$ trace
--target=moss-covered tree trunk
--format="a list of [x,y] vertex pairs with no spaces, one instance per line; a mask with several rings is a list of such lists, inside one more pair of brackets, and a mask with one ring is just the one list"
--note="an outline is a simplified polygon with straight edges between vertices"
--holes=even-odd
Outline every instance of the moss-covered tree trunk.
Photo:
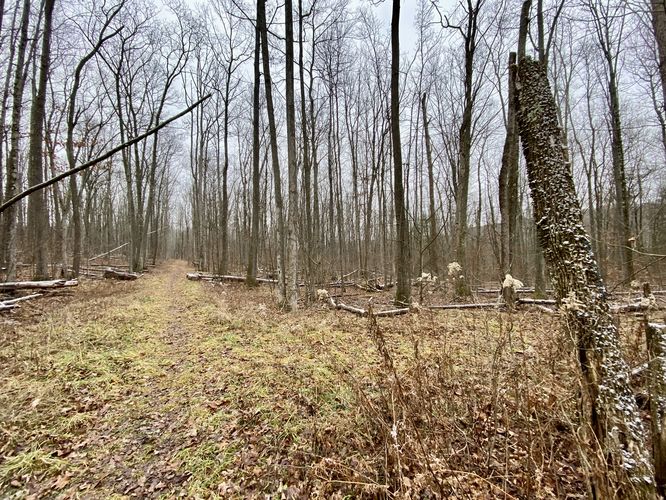
[[596,473],[591,482],[594,498],[655,498],[655,483],[649,454],[645,444],[643,427],[635,400],[629,385],[628,368],[621,355],[617,328],[611,318],[606,292],[597,263],[591,249],[590,239],[584,228],[580,206],[576,194],[567,151],[558,122],[556,107],[544,65],[523,57],[517,66],[516,87],[519,131],[525,157],[538,235],[558,298],[562,302],[567,326],[577,343],[577,352],[582,372],[584,401],[590,412],[590,423],[600,447],[597,462],[591,466]]

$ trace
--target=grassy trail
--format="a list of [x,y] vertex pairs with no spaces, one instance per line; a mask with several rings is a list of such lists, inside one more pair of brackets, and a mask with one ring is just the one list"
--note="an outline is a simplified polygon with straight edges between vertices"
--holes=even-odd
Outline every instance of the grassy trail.
[[0,491],[19,498],[26,494],[51,495],[75,493],[90,497],[232,495],[286,490],[280,478],[298,482],[299,471],[279,462],[289,453],[291,462],[312,451],[312,443],[303,440],[320,411],[345,409],[344,392],[316,356],[318,339],[313,330],[306,332],[300,324],[280,324],[280,313],[262,303],[262,294],[250,310],[247,292],[241,286],[218,294],[184,278],[187,267],[183,262],[172,262],[132,283],[104,283],[82,291],[76,299],[45,314],[35,325],[6,331],[0,352],[3,362],[0,413],[2,423],[1,452],[7,457],[0,465]]
[[496,312],[423,312],[380,320],[377,328],[370,331],[367,319],[332,311],[320,303],[287,314],[277,308],[269,286],[247,289],[242,283],[218,285],[186,281],[187,264],[171,260],[134,282],[86,281],[70,297],[60,294],[24,305],[18,314],[0,317],[0,498],[345,498],[511,498],[529,491],[532,498],[557,498],[582,489],[569,422],[576,411],[575,385],[565,338],[553,334],[553,321],[535,313],[508,315]]

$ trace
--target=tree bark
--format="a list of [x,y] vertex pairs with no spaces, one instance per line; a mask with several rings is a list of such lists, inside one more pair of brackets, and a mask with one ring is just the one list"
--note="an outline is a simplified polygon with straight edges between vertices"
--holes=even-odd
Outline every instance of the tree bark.
[[581,209],[577,199],[567,151],[558,122],[557,111],[544,65],[527,58],[519,60],[516,79],[517,114],[520,136],[523,146],[539,239],[549,267],[558,300],[563,304],[567,326],[575,337],[583,382],[583,395],[590,409],[590,423],[601,449],[593,457],[600,462],[592,466],[593,471],[599,471],[592,479],[593,494],[598,498],[610,498],[618,495],[623,498],[655,498],[655,484],[649,454],[645,448],[643,425],[629,382],[629,370],[621,354],[617,328],[610,315],[607,293],[591,249],[590,240],[583,226]]

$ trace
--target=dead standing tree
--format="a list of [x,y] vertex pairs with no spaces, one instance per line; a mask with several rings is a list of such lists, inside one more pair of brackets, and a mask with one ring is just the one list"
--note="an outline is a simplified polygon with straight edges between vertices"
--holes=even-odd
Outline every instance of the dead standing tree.
[[583,382],[583,397],[590,411],[590,423],[600,447],[593,469],[596,473],[591,480],[592,498],[655,498],[655,485],[649,454],[645,446],[642,421],[629,384],[628,368],[621,354],[617,329],[610,314],[606,290],[583,223],[581,210],[575,191],[569,157],[558,122],[557,110],[544,65],[528,58],[521,58],[516,71],[517,118],[526,164],[539,240],[544,251],[558,299],[563,303],[567,326],[575,338]]

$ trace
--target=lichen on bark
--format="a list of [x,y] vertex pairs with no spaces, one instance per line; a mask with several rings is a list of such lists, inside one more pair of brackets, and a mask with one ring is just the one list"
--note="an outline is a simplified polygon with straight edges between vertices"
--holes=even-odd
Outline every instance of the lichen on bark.
[[617,491],[622,498],[655,498],[654,476],[649,454],[645,445],[643,425],[629,382],[628,367],[621,354],[617,328],[611,318],[606,290],[587,234],[582,223],[582,214],[575,190],[568,153],[559,124],[556,106],[544,65],[529,58],[522,58],[512,71],[516,71],[516,93],[519,130],[525,158],[539,241],[543,249],[558,300],[563,303],[567,326],[575,338],[584,387],[584,397],[588,404],[591,427],[600,446],[595,476],[591,480],[596,498],[610,498]]

